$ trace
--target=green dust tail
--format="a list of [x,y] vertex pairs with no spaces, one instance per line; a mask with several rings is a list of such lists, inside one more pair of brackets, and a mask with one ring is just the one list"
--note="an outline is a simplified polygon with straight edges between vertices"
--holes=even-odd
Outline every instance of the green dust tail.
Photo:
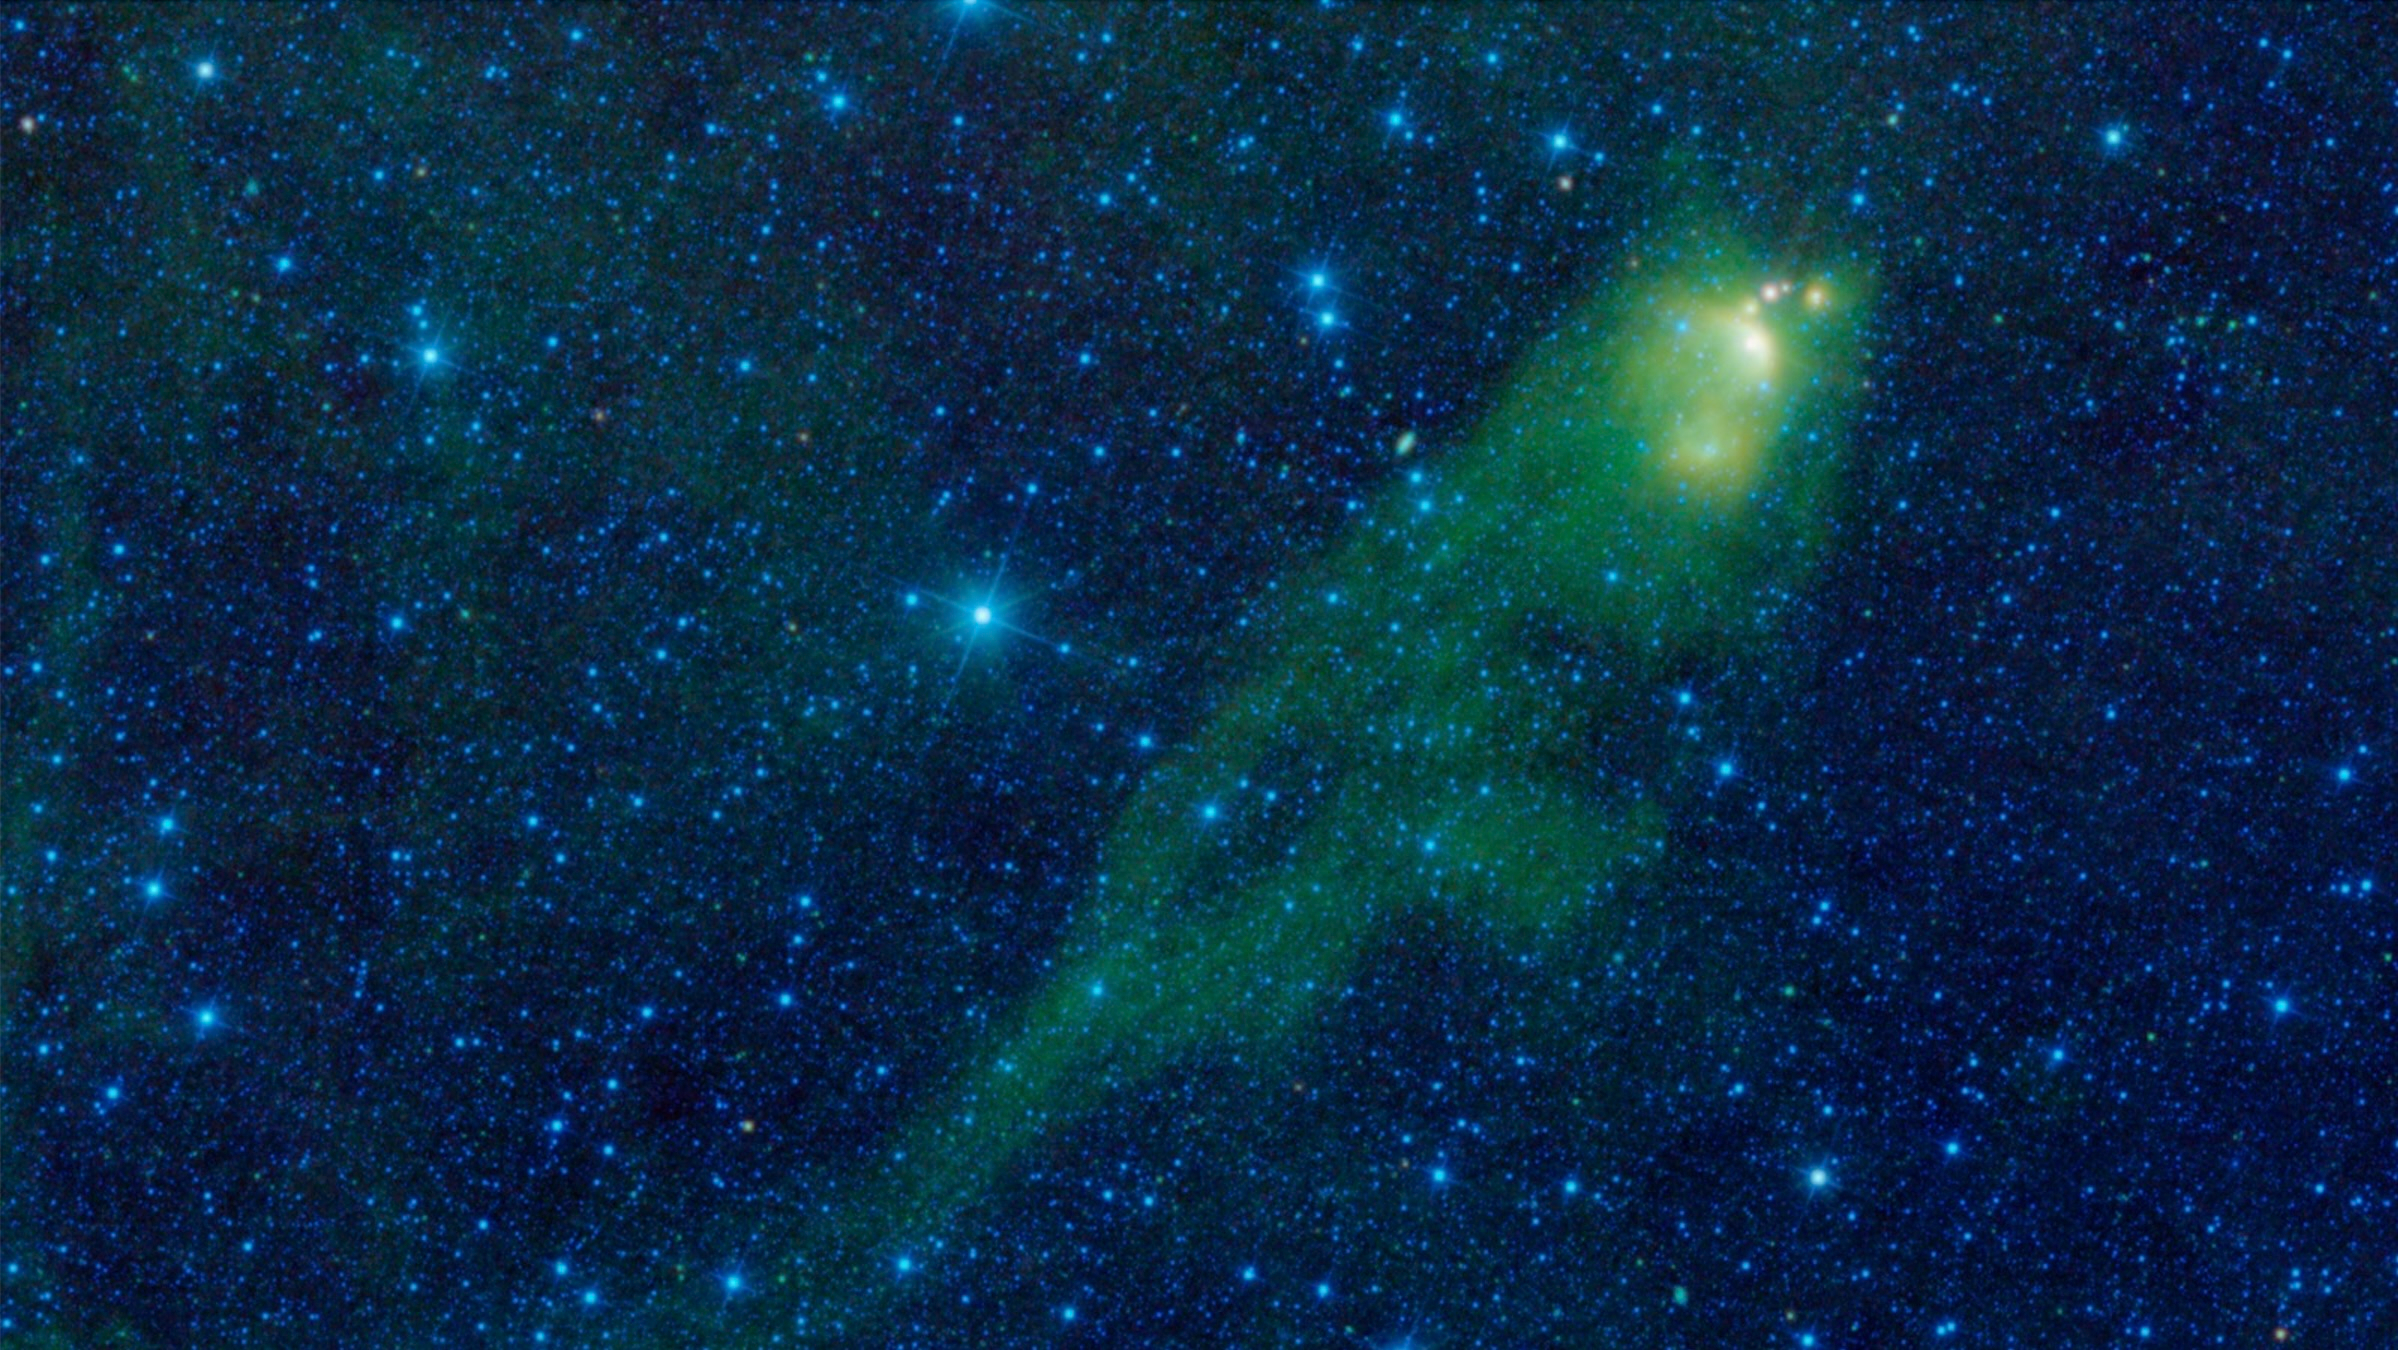
[[[1005,1025],[962,1054],[952,1081],[907,1123],[872,1174],[798,1237],[774,1312],[805,1333],[837,1338],[868,1328],[913,1281],[938,1280],[947,1237],[1035,1149],[1111,1098],[1203,1057],[1288,1055],[1393,922],[1428,907],[1482,940],[1528,945],[1603,939],[1623,887],[1665,859],[1667,812],[1647,784],[1597,768],[1631,708],[1683,663],[1765,640],[1825,546],[1838,442],[1867,286],[1858,274],[1778,271],[1727,249],[1697,246],[1628,263],[1618,283],[1539,348],[1468,442],[1392,489],[1333,553],[1281,587],[1279,603],[1260,616],[1253,668],[1190,742],[1144,782],[1105,841],[1097,888],[1071,925],[1051,978]],[[1601,643],[1612,654],[1604,680],[1569,679],[1555,657],[1558,643]]]

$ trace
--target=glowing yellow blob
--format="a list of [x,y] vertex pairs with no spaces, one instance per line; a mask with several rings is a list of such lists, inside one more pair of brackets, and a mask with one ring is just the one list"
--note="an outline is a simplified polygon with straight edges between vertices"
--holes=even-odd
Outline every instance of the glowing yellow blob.
[[1790,369],[1792,349],[1783,332],[1829,307],[1831,294],[1823,282],[1796,283],[1777,278],[1715,295],[1684,293],[1660,297],[1647,333],[1631,348],[1620,376],[1625,428],[1642,445],[1670,489],[1722,497],[1743,495],[1754,487],[1793,411],[1795,387],[1806,372]]

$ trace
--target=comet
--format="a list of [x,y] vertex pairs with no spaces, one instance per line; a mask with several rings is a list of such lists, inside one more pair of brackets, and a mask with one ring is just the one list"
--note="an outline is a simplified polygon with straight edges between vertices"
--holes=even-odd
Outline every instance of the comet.
[[[990,1031],[959,1046],[950,1077],[796,1232],[742,1238],[784,1247],[780,1280],[753,1282],[752,1313],[799,1340],[869,1338],[894,1307],[962,1258],[960,1232],[1019,1176],[1029,1154],[1112,1100],[1211,1059],[1269,1066],[1302,1051],[1333,998],[1396,926],[1431,914],[1457,940],[1527,950],[1609,940],[1645,877],[1672,865],[1670,803],[1651,786],[1598,772],[1595,752],[1676,672],[1768,642],[1828,548],[1845,414],[1855,400],[1867,286],[1862,267],[1779,267],[1702,235],[1642,251],[1530,353],[1480,423],[1442,450],[1427,436],[1422,478],[1394,484],[1334,548],[1292,574],[1250,624],[1246,672],[1136,789],[1104,841],[1095,875],[1037,989]],[[1563,679],[1553,657],[1558,633],[1617,653],[1603,682]]]

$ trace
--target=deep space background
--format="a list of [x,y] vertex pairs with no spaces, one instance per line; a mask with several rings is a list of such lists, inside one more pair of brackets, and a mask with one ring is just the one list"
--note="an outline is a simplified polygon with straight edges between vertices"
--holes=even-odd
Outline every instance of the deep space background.
[[[981,1],[892,7],[19,6],[0,9],[0,561],[0,1345],[768,1345],[846,1305],[851,1343],[1849,1346],[2398,1343],[2397,551],[2390,288],[2398,284],[2398,59],[2373,8],[1188,6]],[[1242,636],[1290,578],[1472,429],[1521,359],[1655,234],[1699,214],[1727,240],[1865,259],[1877,280],[1826,563],[1769,648],[1640,689],[1614,737],[1725,767],[1676,801],[1672,845],[1613,925],[1524,957],[1428,918],[1390,923],[1283,1058],[1203,1056],[1060,1120],[887,1291],[822,1287],[775,1216],[821,1210],[872,1167],[978,1034],[1041,990],[1119,814],[1263,658]]]

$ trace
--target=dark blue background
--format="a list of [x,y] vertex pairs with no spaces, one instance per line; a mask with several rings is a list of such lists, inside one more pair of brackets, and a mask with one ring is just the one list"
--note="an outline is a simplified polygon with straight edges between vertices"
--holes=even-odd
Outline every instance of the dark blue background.
[[[1769,659],[1689,674],[1698,713],[1653,690],[1652,742],[1694,717],[1743,767],[1679,826],[1680,879],[1632,943],[1527,969],[1428,925],[1397,928],[1291,1067],[1196,1066],[1055,1133],[887,1321],[890,1341],[1729,1345],[2382,1344],[2392,1339],[2398,1154],[2390,759],[2398,636],[2390,328],[2398,198],[2388,26],[2371,10],[1146,6],[979,2],[891,8],[32,7],[0,10],[0,340],[9,407],[0,422],[0,1338],[36,1345],[764,1344],[799,1306],[775,1233],[839,1190],[978,1029],[1034,990],[1117,810],[1247,668],[1241,622],[1395,473],[1401,433],[1454,445],[1523,353],[1658,227],[1704,201],[1727,240],[1872,258],[1879,286],[1830,573]],[[991,594],[1020,633],[976,636],[943,601]]]

